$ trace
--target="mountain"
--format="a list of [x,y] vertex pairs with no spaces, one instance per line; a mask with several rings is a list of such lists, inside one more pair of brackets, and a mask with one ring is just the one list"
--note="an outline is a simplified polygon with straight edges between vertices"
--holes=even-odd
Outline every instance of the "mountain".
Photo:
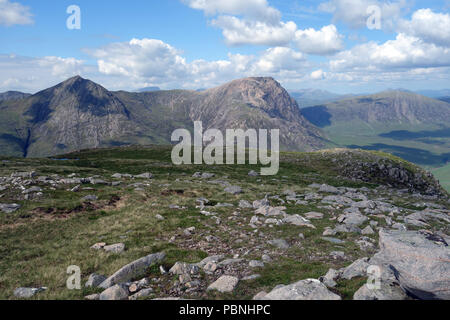
[[138,92],[150,92],[158,91],[162,90],[158,87],[144,87],[146,88],[139,89]]
[[440,90],[422,90],[416,91],[416,93],[422,95],[432,98],[438,98],[448,96],[450,96],[450,89],[444,89]]
[[445,96],[447,97],[439,97],[441,98],[437,99],[445,102],[450,103],[450,96]]
[[346,98],[351,95],[341,95],[330,92],[324,90],[310,89],[303,89],[299,90],[289,91],[289,93],[298,103],[300,108],[303,108],[320,104],[334,101]]
[[23,99],[27,97],[31,96],[31,94],[15,91],[6,91],[8,92],[0,93],[0,103],[1,101],[12,100],[18,100]]
[[443,101],[437,100],[413,93],[402,91],[387,91],[375,95],[361,96],[302,109],[302,113],[310,122],[323,129],[326,134],[335,145],[356,148],[385,151],[396,155],[415,163],[426,166],[437,167],[445,165],[450,160],[450,122],[450,104]]
[[325,141],[320,130],[307,121],[301,114],[297,104],[280,84],[271,78],[249,78],[236,80],[222,86],[200,92],[180,90],[135,93],[122,91],[112,92],[93,82],[77,76],[22,100],[4,101],[0,102],[0,146],[3,155],[10,155],[30,157],[49,156],[83,149],[134,144],[170,144],[171,133],[177,128],[185,128],[193,131],[193,121],[203,121],[204,129],[215,128],[223,131],[229,129],[280,129],[280,143],[283,150],[311,151],[325,146]]
[[354,121],[360,121],[368,124],[397,125],[411,125],[430,124],[447,125],[450,117],[450,105],[447,103],[409,92],[401,91],[386,91],[375,95],[361,96],[303,109],[302,114],[310,121],[317,126],[322,127],[332,123]]

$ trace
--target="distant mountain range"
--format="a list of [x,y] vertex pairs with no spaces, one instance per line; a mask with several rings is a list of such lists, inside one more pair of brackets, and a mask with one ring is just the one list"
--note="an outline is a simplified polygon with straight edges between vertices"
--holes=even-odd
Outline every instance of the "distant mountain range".
[[321,131],[302,116],[296,102],[278,82],[271,78],[248,78],[234,81],[219,87],[200,92],[180,90],[135,93],[122,91],[112,92],[93,82],[77,76],[33,95],[25,96],[21,99],[5,100],[0,103],[0,149],[2,155],[33,157],[48,156],[65,153],[81,149],[132,144],[170,144],[171,133],[176,129],[181,128],[193,130],[193,122],[199,120],[203,121],[204,129],[215,128],[223,131],[228,128],[241,129],[253,128],[276,129],[280,128],[280,145],[285,150],[307,151],[323,148],[326,142]]
[[320,104],[339,100],[347,97],[351,97],[353,95],[341,95],[333,93],[328,91],[315,89],[300,89],[302,90],[289,91],[290,95],[296,100],[300,108],[303,108]]
[[17,91],[7,91],[9,92],[0,93],[0,103],[1,101],[12,100],[18,100],[23,99],[27,97],[31,96],[31,94],[19,92]]

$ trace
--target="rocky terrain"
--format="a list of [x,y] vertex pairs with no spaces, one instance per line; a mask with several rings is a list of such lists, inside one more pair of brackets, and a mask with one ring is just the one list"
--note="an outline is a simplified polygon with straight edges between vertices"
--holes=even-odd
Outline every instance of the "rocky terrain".
[[156,144],[169,145],[172,132],[180,128],[193,130],[193,121],[202,121],[206,130],[212,128],[224,131],[229,128],[242,129],[280,129],[280,143],[283,150],[302,151],[317,150],[325,145],[325,140],[320,131],[302,116],[297,104],[274,78],[249,78],[236,80],[219,87],[199,92],[180,90],[133,93],[129,92],[111,92],[91,81],[78,77],[74,77],[53,87],[20,99],[0,99],[0,155],[31,157],[51,156],[88,148],[92,148],[131,145],[147,145]]
[[[0,299],[88,299],[92,300],[185,299],[324,300],[377,300],[450,299],[450,227],[449,195],[430,174],[412,164],[386,154],[342,149],[308,153],[282,153],[280,175],[269,177],[258,176],[258,166],[172,166],[169,147],[124,147],[72,153],[55,159],[31,159],[1,158],[0,171]],[[81,269],[81,290],[69,290],[66,286],[68,267],[75,265]]]

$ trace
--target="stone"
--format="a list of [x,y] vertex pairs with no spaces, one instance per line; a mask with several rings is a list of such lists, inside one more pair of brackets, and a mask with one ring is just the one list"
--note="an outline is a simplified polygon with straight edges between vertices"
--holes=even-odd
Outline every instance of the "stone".
[[224,259],[224,256],[222,255],[214,255],[216,256],[211,256],[204,259],[200,262],[196,264],[199,268],[203,268],[209,263],[214,262],[212,263],[217,263]]
[[106,277],[102,275],[99,275],[94,273],[90,275],[87,282],[85,283],[85,287],[90,288],[94,287],[94,288],[99,286],[102,282],[106,280]]
[[117,285],[117,284],[113,286],[108,288],[101,293],[99,297],[99,300],[106,300],[110,301],[119,300],[128,300],[129,293],[127,288],[123,285]]
[[226,190],[223,190],[227,193],[234,194],[232,195],[237,195],[243,193],[243,191],[241,187],[237,186],[231,186],[224,189]]
[[176,275],[185,275],[187,274],[194,275],[199,273],[199,268],[197,265],[180,262],[177,262],[169,271],[169,273]]
[[261,292],[260,292],[254,296],[252,300],[264,300],[266,295],[267,295],[267,292],[263,291]]
[[128,282],[128,281],[145,276],[146,273],[149,267],[155,264],[162,262],[165,258],[165,253],[157,253],[155,254],[151,254],[147,256],[137,260],[123,267],[116,272],[102,283],[101,283],[99,287],[106,289],[116,284]]
[[269,241],[268,242],[269,244],[276,247],[280,249],[289,249],[290,247],[290,246],[285,240],[281,239],[277,239]]
[[233,276],[231,276],[225,275],[221,277],[207,288],[208,291],[212,290],[216,290],[222,293],[232,293],[239,282],[239,279]]
[[43,287],[39,288],[18,288],[14,290],[14,296],[18,298],[21,298],[28,299],[34,296],[39,293],[47,290],[47,288]]
[[264,267],[264,262],[255,260],[253,260],[249,262],[249,266],[252,268],[260,268]]
[[99,250],[103,249],[106,245],[106,243],[102,242],[98,243],[97,243],[92,246],[91,245],[91,249],[95,250]]
[[375,234],[374,230],[370,227],[372,226],[368,226],[360,232],[362,233],[360,234],[367,235],[371,235]]
[[22,207],[18,204],[0,204],[0,210],[7,214],[13,213],[21,208]]
[[134,294],[129,297],[129,300],[136,300],[144,298],[146,298],[152,295],[154,291],[153,290],[152,288],[146,288],[148,289],[144,289]]
[[42,188],[36,186],[31,188],[30,188],[23,191],[22,193],[25,194],[36,193],[44,191],[42,189]]
[[343,244],[346,242],[344,241],[336,238],[328,237],[322,237],[321,239],[328,242],[335,244]]
[[241,279],[243,281],[250,281],[255,280],[261,278],[261,275],[257,274],[255,274],[253,275],[247,276]]
[[335,187],[324,184],[319,188],[319,192],[323,193],[327,193],[338,194],[340,193],[339,189],[335,188]]
[[146,172],[147,173],[143,173],[135,176],[135,178],[142,179],[151,179],[153,178],[153,174]]
[[249,202],[245,200],[241,200],[239,203],[239,207],[243,209],[253,208],[253,205]]
[[248,176],[252,177],[256,177],[259,176],[259,173],[256,172],[252,170],[252,172],[251,170],[248,174]]
[[255,211],[255,214],[258,214],[266,216],[278,216],[285,215],[284,209],[285,211],[286,209],[286,207],[276,207],[264,206],[266,207],[261,207]]
[[370,261],[371,264],[383,266],[393,271],[397,280],[402,288],[412,296],[419,299],[430,300],[450,300],[450,250],[448,244],[445,239],[435,234],[428,232],[406,231],[381,230],[379,243],[381,250]]
[[310,223],[310,221],[305,218],[301,217],[301,216],[297,214],[295,215],[290,215],[284,218],[282,222],[286,223],[302,227],[307,227],[312,229],[316,229],[316,227]]
[[106,252],[110,253],[119,254],[125,251],[125,244],[121,243],[117,243],[119,244],[108,245],[110,246],[104,246],[103,248]]
[[398,284],[388,283],[381,281],[380,288],[377,289],[373,288],[369,288],[367,284],[364,284],[354,295],[353,299],[362,301],[373,300],[397,301],[406,300],[410,300],[410,297],[402,290]]
[[307,212],[309,213],[305,213],[305,217],[309,219],[323,219],[324,215],[324,214],[316,212]]
[[268,263],[268,262],[272,262],[272,258],[268,255],[264,254],[262,257],[262,261]]
[[326,286],[318,280],[312,279],[306,279],[290,285],[286,286],[281,286],[275,289],[263,297],[264,300],[341,300],[341,297],[328,290]]
[[352,225],[357,227],[367,222],[368,220],[369,219],[365,216],[359,213],[353,212],[349,213],[347,213],[343,218],[341,222],[347,225]]
[[91,295],[85,296],[84,299],[90,301],[96,301],[100,299],[100,294],[93,294]]
[[268,199],[263,199],[261,200],[255,200],[253,203],[253,207],[254,209],[258,209],[263,207],[267,207],[271,204],[270,203]]
[[334,288],[338,284],[334,281],[338,278],[339,278],[340,273],[337,270],[333,269],[329,269],[329,270],[326,275],[318,279],[328,287],[330,288]]
[[346,268],[344,268],[342,274],[341,278],[348,280],[350,280],[357,277],[364,277],[369,276],[367,272],[370,265],[368,262],[369,262],[369,258],[363,258],[356,261]]

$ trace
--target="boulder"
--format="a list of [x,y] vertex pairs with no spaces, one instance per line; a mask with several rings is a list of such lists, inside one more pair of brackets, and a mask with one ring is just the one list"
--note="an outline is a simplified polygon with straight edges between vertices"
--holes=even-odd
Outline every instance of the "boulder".
[[0,210],[4,212],[5,213],[9,214],[14,212],[18,210],[21,206],[18,204],[0,204]]
[[243,193],[243,191],[241,187],[237,186],[229,186],[231,187],[227,187],[224,191],[227,193],[234,194],[232,195],[237,195]]
[[14,296],[18,298],[28,299],[39,293],[47,290],[47,288],[43,287],[39,288],[18,288],[14,290]]
[[231,276],[225,275],[221,277],[207,288],[208,291],[212,290],[216,290],[222,293],[228,293],[233,292],[235,288],[239,282],[238,278]]
[[286,286],[280,286],[276,288],[272,291],[263,297],[264,300],[341,300],[341,297],[329,291],[325,285],[319,281],[314,279],[306,279],[290,285]]
[[103,248],[106,252],[111,253],[119,254],[125,251],[125,244],[121,243],[117,243],[119,244],[116,244],[105,246]]
[[101,283],[99,287],[106,289],[116,284],[128,282],[128,281],[145,276],[145,274],[149,267],[155,264],[162,262],[165,258],[165,253],[155,253],[157,254],[152,254],[137,260],[123,267],[111,276]]
[[428,232],[406,231],[381,230],[379,243],[381,250],[371,259],[370,263],[376,265],[380,265],[393,271],[395,277],[405,291],[415,298],[429,300],[439,299],[444,300],[450,300],[450,249],[447,242],[439,236]]
[[99,300],[128,300],[129,293],[127,287],[123,285],[115,285],[111,287],[110,287],[102,292],[99,297]]
[[92,287],[98,287],[102,282],[106,280],[106,277],[102,275],[99,275],[94,273],[90,275],[87,282],[85,283],[85,287],[89,288]]
[[178,262],[168,271],[172,274],[177,275],[185,275],[187,274],[194,275],[199,273],[199,268],[197,265],[180,262]]

